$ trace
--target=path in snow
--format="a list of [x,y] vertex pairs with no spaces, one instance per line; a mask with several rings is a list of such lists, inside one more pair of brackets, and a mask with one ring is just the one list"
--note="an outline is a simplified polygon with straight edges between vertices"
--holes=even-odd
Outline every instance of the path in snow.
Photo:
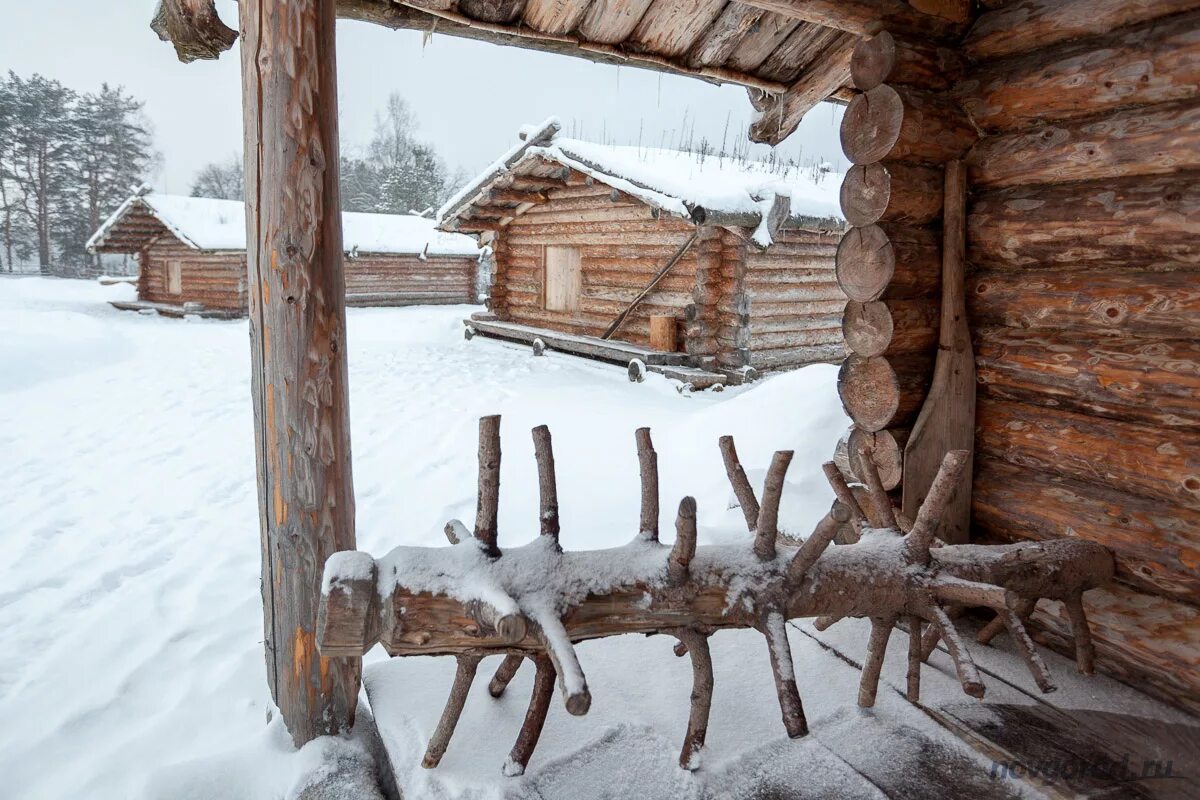
[[[0,588],[0,717],[0,771],[3,796],[121,798],[139,795],[151,774],[174,763],[241,751],[255,779],[241,786],[247,797],[283,796],[294,767],[274,768],[288,748],[276,725],[263,734],[267,695],[262,652],[258,537],[246,322],[178,321],[114,311],[104,301],[129,295],[132,287],[25,277],[0,281]],[[846,424],[834,392],[835,367],[817,366],[718,394],[680,395],[659,375],[631,385],[621,369],[557,355],[534,359],[525,348],[462,338],[461,319],[471,307],[349,310],[352,433],[359,547],[379,556],[398,544],[443,545],[442,525],[451,516],[473,521],[477,416],[504,414],[500,544],[527,542],[536,534],[537,496],[530,427],[546,422],[553,431],[565,547],[606,547],[631,540],[638,520],[638,485],[633,430],[651,425],[662,471],[664,539],[678,498],[689,493],[699,497],[702,541],[746,539],[738,511],[732,510],[715,440],[731,432],[751,473],[766,466],[774,449],[797,449],[781,516],[782,528],[807,532],[832,499],[819,470]]]

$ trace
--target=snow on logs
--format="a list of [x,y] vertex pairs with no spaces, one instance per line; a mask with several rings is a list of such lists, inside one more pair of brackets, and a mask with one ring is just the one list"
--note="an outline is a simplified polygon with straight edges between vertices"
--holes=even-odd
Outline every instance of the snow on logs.
[[[843,213],[850,225],[838,246],[834,276],[848,299],[842,318],[843,335],[850,353],[839,374],[839,393],[846,411],[855,425],[854,443],[877,468],[884,487],[891,490],[900,484],[903,471],[901,444],[927,393],[938,334],[942,257],[940,221],[943,214],[944,163],[961,158],[977,140],[977,131],[949,91],[963,72],[963,60],[951,50],[929,42],[905,39],[883,30],[859,40],[851,60],[851,79],[860,93],[848,107],[841,126],[842,149],[853,164],[843,182],[840,196]],[[858,452],[850,450],[837,460],[849,478],[862,482]]]
[[[486,416],[480,423],[480,509],[485,520],[474,537],[461,522],[448,525],[451,548],[401,547],[379,561],[362,552],[341,552],[328,560],[323,583],[318,648],[324,657],[358,656],[379,641],[392,656],[453,655],[459,662],[444,713],[428,745],[423,765],[436,767],[449,744],[482,655],[507,653],[488,689],[492,698],[502,695],[524,659],[534,660],[537,673],[529,708],[503,773],[523,773],[544,725],[556,680],[569,713],[586,714],[592,701],[574,646],[577,642],[629,633],[664,634],[677,638],[676,654],[693,657],[692,707],[680,757],[681,767],[696,769],[712,705],[713,673],[707,638],[721,628],[753,628],[764,633],[785,730],[792,737],[806,735],[808,728],[792,663],[786,621],[799,617],[821,617],[824,624],[850,616],[876,620],[858,699],[863,706],[874,701],[888,631],[897,619],[907,619],[912,653],[923,655],[926,641],[946,640],[965,692],[978,698],[985,690],[970,655],[942,606],[975,605],[992,608],[1020,646],[1029,644],[1024,622],[1039,597],[1065,602],[1071,607],[1081,664],[1087,660],[1091,641],[1078,599],[1083,592],[1111,580],[1112,554],[1099,544],[1072,539],[984,547],[938,546],[932,534],[968,459],[966,450],[949,452],[911,526],[895,509],[873,459],[858,459],[866,489],[852,491],[833,461],[823,467],[839,501],[799,548],[777,534],[778,508],[791,451],[776,452],[760,500],[747,480],[731,438],[721,437],[720,451],[734,490],[742,503],[750,536],[745,544],[697,546],[696,499],[687,496],[679,503],[674,544],[659,543],[654,517],[659,507],[656,454],[647,428],[636,431],[642,494],[640,529],[626,547],[592,552],[564,552],[559,545],[558,512],[549,430],[534,428],[542,534],[525,546],[498,548],[491,504],[498,498],[499,420]],[[1044,665],[1030,645],[1018,649],[1041,688],[1053,689]],[[922,658],[909,658],[909,695],[917,699]]]

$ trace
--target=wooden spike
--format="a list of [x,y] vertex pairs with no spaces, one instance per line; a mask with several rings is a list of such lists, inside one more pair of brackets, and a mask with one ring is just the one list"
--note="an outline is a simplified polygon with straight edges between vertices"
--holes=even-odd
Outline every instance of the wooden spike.
[[677,514],[676,529],[676,538],[668,558],[668,580],[673,585],[678,585],[686,581],[689,573],[690,563],[695,554],[697,534],[696,518],[697,506],[694,497],[686,496],[681,500]]
[[1017,647],[1018,651],[1025,662],[1039,689],[1044,693],[1049,693],[1055,691],[1057,687],[1053,684],[1048,668],[1037,652],[1033,642],[1020,618],[1017,613],[1010,609],[1004,609],[999,612],[1004,619],[1006,626]]
[[477,510],[474,536],[482,545],[485,552],[493,558],[501,556],[501,552],[498,546],[498,530],[497,525],[501,452],[500,439],[500,415],[483,416],[479,422],[479,442],[478,459],[479,469]]
[[912,702],[918,702],[920,698],[920,687],[921,667],[923,662],[922,631],[922,621],[920,617],[913,615],[908,618],[909,630],[908,663],[906,697]]
[[472,534],[459,519],[451,519],[444,525],[444,532],[447,539],[451,545],[456,545]]
[[712,660],[707,636],[692,629],[681,629],[673,633],[680,640],[676,650],[681,646],[686,654],[690,654],[693,671],[693,685],[691,695],[691,707],[687,729],[679,760],[680,766],[688,771],[699,768],[699,754],[705,743],[714,683]]
[[776,541],[778,534],[778,515],[786,474],[794,453],[789,450],[781,450],[774,454],[765,480],[762,501],[755,529],[754,552],[760,560],[773,560],[776,555]]
[[824,631],[841,621],[845,617],[830,615],[825,616],[819,616],[814,619],[813,626],[817,631]]
[[657,463],[657,454],[653,447],[649,427],[641,427],[635,433],[640,468],[641,488],[641,519],[639,531],[642,538],[651,541],[659,541],[659,479]]
[[870,708],[874,706],[882,667],[886,653],[887,645],[896,617],[889,618],[875,618],[871,620],[872,627],[868,645],[867,657],[862,671],[858,696],[858,705],[862,708]]
[[944,602],[966,607],[983,606],[999,611],[1018,605],[1019,599],[1013,592],[1002,587],[948,576],[938,576],[931,581],[930,586],[935,597]]
[[522,775],[535,748],[542,732],[552,697],[555,679],[555,669],[550,659],[544,655],[534,656],[536,671],[529,706],[516,741],[503,768],[503,773],[510,777]]
[[932,605],[927,608],[928,619],[938,631],[941,639],[945,642],[950,655],[954,662],[958,677],[965,693],[976,698],[983,698],[985,690],[977,668],[966,647],[958,631],[944,610],[939,605]]
[[425,770],[437,767],[445,752],[459,720],[482,657],[477,655],[465,654],[456,657],[457,665],[453,684],[442,715],[428,744],[421,765]]
[[[1004,616],[998,613],[992,620],[979,630],[976,636],[976,640],[979,644],[988,645],[998,634],[1006,629],[1006,624]],[[1036,604],[1036,600],[1021,599],[1014,608],[1022,622],[1026,621],[1032,613]]]
[[942,515],[959,484],[959,480],[969,459],[970,451],[964,450],[953,450],[946,453],[925,497],[921,504],[905,544],[905,556],[909,563],[918,564],[929,564],[929,550],[938,531]]
[[560,529],[555,467],[551,435],[547,425],[540,425],[532,430],[536,460],[538,468],[540,507],[540,535],[552,537],[556,543],[559,537]]
[[754,491],[746,476],[737,454],[732,436],[726,435],[719,438],[719,445],[728,478],[744,515],[748,529],[753,532],[758,522],[759,510],[759,504]]
[[878,472],[878,468],[871,457],[869,452],[864,449],[859,451],[859,460],[873,513],[869,515],[871,524],[878,528],[898,529],[895,513],[889,496],[884,488]]
[[923,663],[926,663],[941,640],[940,628],[932,624],[925,628],[921,641],[921,659]]
[[1089,626],[1083,606],[1081,593],[1077,593],[1064,602],[1071,622],[1076,654],[1077,668],[1080,673],[1086,675],[1091,675],[1094,671],[1095,650],[1093,645]]
[[568,713],[574,716],[584,716],[590,708],[591,699],[590,692],[574,647],[561,620],[557,617],[550,614],[542,614],[537,617],[537,624],[534,630],[557,674],[559,687]]
[[793,663],[783,615],[777,611],[770,611],[764,615],[761,625],[761,629],[767,641],[773,675],[780,704],[784,726],[790,738],[797,738],[808,734],[807,723],[795,679]]
[[837,498],[838,502],[848,510],[856,527],[861,527],[866,521],[866,516],[835,462],[830,461],[823,463],[823,470]]
[[515,677],[526,656],[515,654],[510,654],[505,656],[490,682],[488,688],[489,694],[494,698],[498,698],[503,695],[508,685]]
[[788,579],[795,581],[801,579],[830,545],[841,528],[841,524],[830,515],[826,515],[821,521],[813,532],[800,546],[793,557],[788,568]]

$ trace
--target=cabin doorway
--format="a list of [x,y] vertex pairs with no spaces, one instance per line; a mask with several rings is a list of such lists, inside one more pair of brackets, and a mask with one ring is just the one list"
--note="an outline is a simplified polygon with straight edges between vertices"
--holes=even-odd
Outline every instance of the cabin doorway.
[[582,288],[581,255],[578,248],[558,246],[546,246],[544,252],[544,310],[570,312],[579,311]]

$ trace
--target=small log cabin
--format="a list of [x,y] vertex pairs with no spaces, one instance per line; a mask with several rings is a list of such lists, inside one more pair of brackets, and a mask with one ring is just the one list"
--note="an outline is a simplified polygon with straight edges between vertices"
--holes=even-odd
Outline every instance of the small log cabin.
[[538,339],[551,348],[622,363],[638,357],[650,368],[701,385],[744,380],[758,373],[840,360],[844,353],[839,315],[846,300],[834,277],[834,256],[843,225],[837,195],[841,176],[795,166],[776,166],[713,155],[590,143],[562,136],[558,122],[552,121],[522,130],[519,142],[440,209],[437,223],[442,230],[477,234],[495,250],[495,270],[490,293],[490,313],[477,313],[469,323],[472,333],[525,341]]
[[[94,234],[88,243],[89,252],[135,254],[139,267],[137,302],[113,301],[114,306],[128,310],[151,309],[168,316],[187,314],[219,318],[240,318],[248,313],[245,212],[243,202],[171,195],[142,190],[127,200]],[[410,215],[369,214],[344,212],[346,305],[359,306],[477,303],[476,284],[479,261],[483,252],[471,237],[436,231],[432,220]]]

